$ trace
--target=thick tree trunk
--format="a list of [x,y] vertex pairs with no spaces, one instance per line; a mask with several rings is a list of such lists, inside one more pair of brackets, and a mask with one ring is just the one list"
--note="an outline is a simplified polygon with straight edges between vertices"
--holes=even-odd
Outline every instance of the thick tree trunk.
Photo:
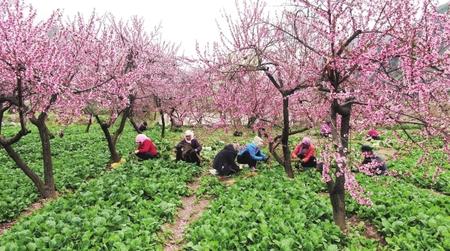
[[45,197],[53,197],[56,195],[56,191],[53,172],[53,166],[51,153],[50,136],[51,138],[50,132],[48,128],[45,123],[47,117],[47,113],[41,113],[37,119],[31,119],[31,121],[38,129],[42,147],[43,164],[44,170],[44,181]]
[[[350,127],[350,123],[351,105],[343,106],[339,105],[337,101],[333,101],[331,108],[332,134],[336,149],[341,157],[346,157],[348,152],[349,135]],[[339,226],[342,231],[346,230],[345,215],[345,178],[341,171],[339,167],[336,166],[336,178],[335,182],[328,183],[328,189],[330,196],[331,203],[333,208],[333,217],[335,224]],[[340,131],[338,134],[337,127],[337,114],[341,115]]]
[[294,178],[294,176],[291,164],[291,159],[289,146],[288,142],[289,138],[289,99],[286,95],[283,98],[283,128],[281,140],[283,153],[284,164],[284,168],[286,173],[290,178]]
[[335,224],[342,230],[340,231],[344,231],[346,227],[345,220],[345,193],[344,184],[345,180],[343,176],[337,178],[335,183],[331,185],[329,183],[328,188],[333,211],[333,217]]
[[123,110],[121,120],[119,126],[112,136],[109,130],[111,126],[110,124],[103,122],[97,114],[94,115],[102,130],[104,134],[108,144],[108,148],[110,152],[110,161],[114,163],[120,161],[121,157],[117,150],[116,146],[119,138],[121,135],[125,127],[127,119],[128,119],[130,115],[133,108],[134,100],[134,96],[130,96],[129,98],[130,102],[130,105]]
[[161,138],[164,138],[165,134],[165,122],[164,113],[161,109],[159,112],[160,113],[161,123]]
[[108,148],[110,153],[110,158],[111,162],[116,162],[120,161],[120,156],[117,151],[115,143],[109,131],[109,125],[101,121],[101,120],[98,115],[95,115],[95,117],[101,128],[105,136],[105,138],[108,144]]

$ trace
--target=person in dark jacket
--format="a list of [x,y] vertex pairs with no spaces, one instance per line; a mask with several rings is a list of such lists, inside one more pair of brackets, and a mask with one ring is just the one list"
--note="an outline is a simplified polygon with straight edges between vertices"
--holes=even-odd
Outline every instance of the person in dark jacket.
[[143,131],[147,130],[147,122],[145,121],[143,122],[139,125],[138,130],[140,132],[145,132]]
[[365,173],[371,175],[375,175],[373,174],[380,175],[384,174],[387,170],[386,164],[382,158],[378,156],[373,153],[373,147],[366,145],[361,146],[361,151],[364,158],[362,164],[359,169]]
[[213,161],[213,168],[218,171],[216,172],[221,176],[227,176],[236,173],[240,170],[238,166],[235,161],[238,152],[239,146],[238,144],[228,144],[216,155]]
[[196,163],[199,167],[201,163],[200,154],[202,147],[198,141],[198,140],[194,138],[194,133],[190,130],[185,131],[185,135],[184,139],[177,144],[176,149],[176,161],[182,160],[183,161],[191,163]]
[[268,157],[264,154],[262,153],[260,149],[264,144],[264,142],[260,137],[256,136],[253,141],[253,142],[248,144],[241,150],[239,152],[237,156],[237,162],[240,164],[248,164],[252,171],[256,171],[257,160],[258,161],[267,161]]
[[155,145],[150,138],[143,134],[138,134],[136,137],[135,141],[138,146],[138,149],[134,151],[136,155],[140,160],[146,160],[158,157],[158,154],[157,149]]

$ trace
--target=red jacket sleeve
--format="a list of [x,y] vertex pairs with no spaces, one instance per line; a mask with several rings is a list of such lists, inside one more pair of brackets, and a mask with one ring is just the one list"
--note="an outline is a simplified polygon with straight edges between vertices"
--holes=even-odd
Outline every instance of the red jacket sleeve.
[[291,158],[295,159],[295,157],[296,159],[299,152],[300,152],[301,144],[298,144],[295,148],[293,152],[291,154]]

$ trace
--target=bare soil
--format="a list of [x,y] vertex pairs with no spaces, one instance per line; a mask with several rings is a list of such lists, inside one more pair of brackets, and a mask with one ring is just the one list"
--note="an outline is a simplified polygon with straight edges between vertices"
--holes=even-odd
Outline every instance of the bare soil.
[[365,225],[364,236],[369,239],[373,239],[379,242],[381,246],[383,246],[387,244],[385,238],[379,233],[377,229],[373,224],[366,220],[363,220],[359,218],[355,215],[353,215],[348,218],[347,219],[347,223],[349,227],[354,226],[361,224]]
[[[166,242],[164,249],[166,251],[180,250],[182,246],[183,242],[184,236],[185,231],[189,224],[198,219],[209,204],[209,200],[203,199],[198,200],[198,199],[193,191],[191,196],[182,198],[182,207],[178,210],[177,215],[175,222],[171,224],[167,224],[163,226],[163,231],[167,231],[171,233],[170,239]],[[197,190],[199,186],[199,178],[192,183],[188,185],[191,191]]]

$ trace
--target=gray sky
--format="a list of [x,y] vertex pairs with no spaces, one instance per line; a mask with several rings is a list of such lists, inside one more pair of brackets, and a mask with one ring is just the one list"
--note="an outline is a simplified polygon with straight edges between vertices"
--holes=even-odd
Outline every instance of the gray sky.
[[[181,43],[180,53],[184,53],[189,56],[195,56],[195,42],[198,41],[201,45],[218,39],[218,28],[217,30],[216,20],[223,21],[221,14],[225,10],[228,12],[235,11],[235,0],[25,0],[36,8],[40,17],[46,17],[54,10],[58,8],[64,10],[65,15],[74,16],[78,11],[88,16],[94,8],[100,14],[109,12],[120,18],[126,19],[131,16],[135,15],[143,17],[147,28],[150,32],[155,25],[162,24],[162,29],[163,39],[177,43]],[[267,0],[270,7],[286,1],[284,0]],[[450,0],[439,0],[440,4]]]
[[37,9],[39,17],[46,17],[54,10],[58,8],[64,10],[65,15],[74,16],[78,11],[88,16],[95,8],[97,13],[101,14],[109,12],[120,18],[126,19],[131,16],[136,15],[144,18],[147,29],[151,32],[151,28],[161,23],[163,39],[177,43],[181,43],[180,52],[189,55],[195,55],[195,42],[198,41],[201,45],[216,40],[218,35],[216,20],[222,20],[221,15],[224,9],[228,11],[234,11],[234,0],[127,0],[123,1],[113,0],[24,0],[33,4],[33,8]]

